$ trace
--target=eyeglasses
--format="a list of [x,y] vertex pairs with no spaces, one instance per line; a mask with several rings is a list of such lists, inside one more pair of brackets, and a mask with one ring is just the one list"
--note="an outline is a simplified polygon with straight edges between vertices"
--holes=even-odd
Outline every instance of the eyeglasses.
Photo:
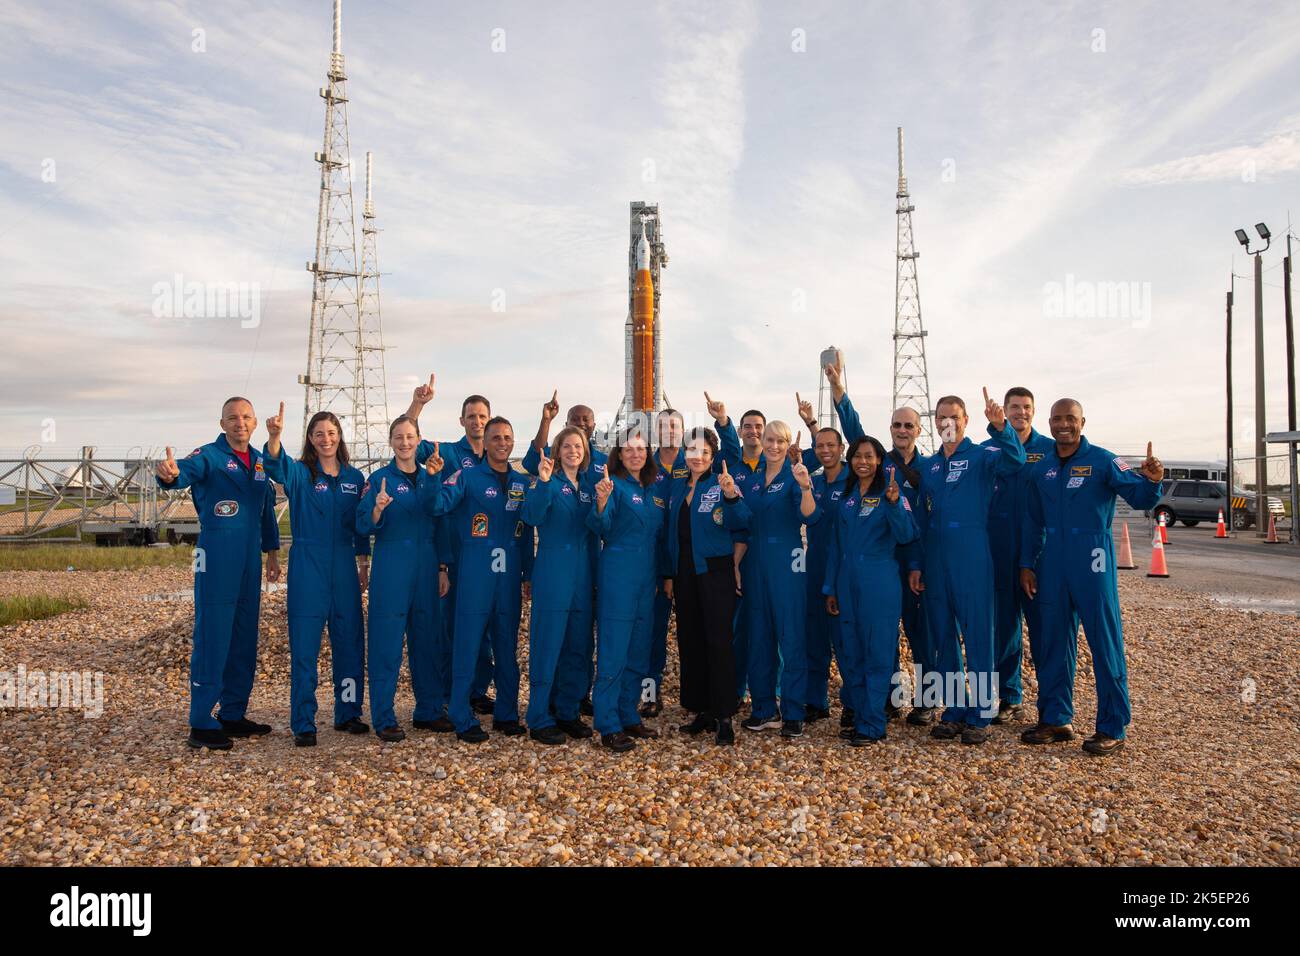
[[907,422],[900,422],[896,421],[892,423],[892,427],[896,429],[900,429],[915,430],[916,426],[915,423]]

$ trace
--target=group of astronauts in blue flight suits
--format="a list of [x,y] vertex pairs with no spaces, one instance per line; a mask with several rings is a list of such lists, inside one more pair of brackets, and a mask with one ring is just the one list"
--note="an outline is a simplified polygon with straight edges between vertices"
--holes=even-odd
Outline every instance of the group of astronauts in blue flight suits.
[[[462,438],[445,444],[421,439],[417,419],[435,392],[433,375],[388,430],[393,459],[365,476],[350,463],[340,424],[329,411],[312,416],[297,460],[281,444],[283,409],[265,423],[269,439],[260,451],[251,444],[257,421],[250,401],[236,396],[222,406],[221,436],[178,461],[169,449],[156,471],[161,488],[190,488],[202,527],[195,555],[195,624],[191,665],[190,746],[229,750],[232,739],[271,732],[246,716],[256,665],[263,551],[269,580],[279,578],[275,482],[287,496],[292,535],[287,586],[292,732],[297,746],[316,745],[318,659],[324,630],[331,640],[335,730],[397,742],[406,736],[393,707],[404,648],[415,705],[411,726],[478,744],[490,737],[479,718],[491,714],[491,731],[554,745],[598,735],[601,746],[619,754],[659,735],[646,721],[660,714],[670,615],[676,612],[683,732],[734,744],[733,720],[748,697],[742,729],[800,738],[806,723],[830,717],[831,660],[840,672],[841,737],[855,747],[885,740],[888,722],[903,717],[935,738],[982,744],[994,726],[1023,720],[1022,620],[1038,682],[1037,721],[1019,736],[1027,745],[1071,741],[1079,623],[1092,651],[1097,689],[1096,732],[1082,747],[1102,757],[1123,747],[1130,707],[1111,527],[1117,495],[1139,510],[1155,505],[1164,468],[1150,450],[1139,469],[1085,439],[1082,405],[1065,397],[1050,408],[1050,438],[1033,429],[1034,399],[1028,388],[1010,388],[1000,405],[984,391],[987,440],[970,439],[965,401],[950,394],[935,403],[936,453],[920,455],[921,416],[905,406],[891,416],[889,447],[866,433],[834,365],[825,369],[841,428],[818,427],[810,402],[795,399],[814,446],[803,450],[787,424],[750,409],[736,422],[705,392],[711,427],[686,428],[683,415],[669,408],[645,426],[620,431],[607,454],[591,446],[595,414],[576,405],[553,440],[558,396],[544,404],[538,431],[516,467],[514,427],[477,394],[461,403]],[[518,645],[525,599],[529,599],[527,712],[521,721]],[[900,669],[900,624],[913,660],[910,673]],[[370,725],[361,720],[367,681]]]

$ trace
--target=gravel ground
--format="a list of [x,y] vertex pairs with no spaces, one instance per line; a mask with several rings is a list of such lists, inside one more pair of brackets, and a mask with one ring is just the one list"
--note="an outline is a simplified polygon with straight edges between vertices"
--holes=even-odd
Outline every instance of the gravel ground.
[[[1204,597],[1182,594],[1173,612],[1164,585],[1135,576],[1121,579],[1134,716],[1126,749],[1112,759],[1089,758],[1076,743],[1031,749],[1015,740],[1023,725],[999,728],[982,748],[931,740],[922,729],[892,723],[887,743],[853,750],[837,738],[837,720],[819,722],[798,742],[742,732],[738,747],[722,749],[675,732],[684,715],[674,704],[655,722],[665,735],[620,758],[585,741],[551,749],[522,738],[494,737],[480,748],[417,730],[397,746],[331,731],[329,698],[322,694],[320,747],[297,750],[288,731],[288,662],[283,591],[264,598],[261,659],[250,714],[276,726],[270,737],[238,741],[229,753],[191,752],[183,745],[191,603],[146,599],[188,589],[189,569],[158,568],[123,572],[15,572],[0,578],[0,592],[75,593],[91,603],[88,609],[0,630],[0,669],[90,670],[104,673],[105,715],[93,720],[73,710],[0,710],[0,864],[676,864],[1294,864],[1300,814],[1300,664],[1295,653],[1300,625],[1294,616],[1224,608]],[[1091,734],[1095,707],[1090,656],[1080,649],[1076,728]],[[404,679],[396,710],[406,724],[413,703]],[[665,699],[676,701],[674,654]],[[1027,670],[1027,700],[1036,688]]]

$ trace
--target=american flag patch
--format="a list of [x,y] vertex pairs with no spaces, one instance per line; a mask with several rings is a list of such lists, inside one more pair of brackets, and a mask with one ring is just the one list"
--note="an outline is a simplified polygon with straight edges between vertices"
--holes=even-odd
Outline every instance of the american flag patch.
[[1120,471],[1129,471],[1131,466],[1126,460],[1116,457],[1113,461]]

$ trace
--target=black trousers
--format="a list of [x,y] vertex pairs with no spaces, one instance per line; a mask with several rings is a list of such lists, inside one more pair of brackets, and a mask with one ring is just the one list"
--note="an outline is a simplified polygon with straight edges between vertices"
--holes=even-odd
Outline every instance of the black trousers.
[[732,623],[736,605],[734,566],[732,556],[707,558],[707,571],[702,575],[696,573],[687,556],[674,580],[680,671],[681,703],[686,710],[695,713],[708,713],[717,718],[730,718],[737,709]]

